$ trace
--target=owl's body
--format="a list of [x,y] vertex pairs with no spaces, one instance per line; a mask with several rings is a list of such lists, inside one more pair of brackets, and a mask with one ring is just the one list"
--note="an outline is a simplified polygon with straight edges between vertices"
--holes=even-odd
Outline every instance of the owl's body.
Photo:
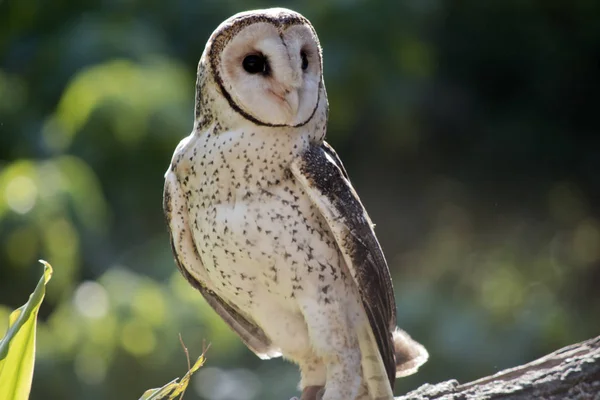
[[273,9],[235,15],[220,26],[210,39],[199,65],[194,132],[178,146],[166,177],[164,204],[177,263],[181,271],[249,347],[263,359],[282,355],[298,364],[302,374],[303,399],[316,398],[316,388],[326,387],[318,394],[327,400],[370,399],[392,399],[391,385],[397,368],[403,374],[413,373],[426,359],[426,350],[400,331],[395,332],[395,308],[389,273],[369,220],[360,203],[335,152],[323,141],[327,116],[327,100],[322,78],[321,55],[316,34],[306,19],[290,10]]
[[[187,210],[196,246],[213,291],[220,299],[235,306],[241,314],[252,316],[254,323],[263,330],[271,343],[268,350],[261,348],[257,350],[264,358],[279,353],[308,368],[303,381],[309,385],[323,385],[325,374],[313,350],[314,342],[310,339],[308,319],[313,338],[330,340],[334,321],[341,330],[334,335],[338,340],[353,341],[344,345],[358,347],[342,318],[352,321],[360,312],[359,297],[348,270],[325,220],[297,181],[285,166],[289,164],[309,146],[310,133],[276,136],[257,128],[252,131],[228,131],[221,134],[210,133],[189,141],[183,149],[176,169],[191,178],[181,181],[181,190],[191,192],[187,202]],[[315,369],[317,377],[310,377],[308,367]],[[359,384],[356,374],[347,374]],[[355,358],[353,365],[358,367],[361,361]],[[190,173],[192,165],[197,173]]]

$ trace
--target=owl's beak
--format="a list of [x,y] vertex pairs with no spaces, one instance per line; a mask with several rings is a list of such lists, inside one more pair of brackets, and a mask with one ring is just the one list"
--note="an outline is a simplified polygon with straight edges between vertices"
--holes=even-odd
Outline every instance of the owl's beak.
[[299,97],[298,90],[294,88],[282,88],[279,90],[270,90],[272,94],[280,100],[283,106],[286,110],[288,114],[291,118],[295,117],[298,110],[299,104]]
[[290,90],[285,96],[285,102],[288,106],[289,108],[290,116],[295,116],[298,110],[299,104],[299,95],[297,90],[295,89]]

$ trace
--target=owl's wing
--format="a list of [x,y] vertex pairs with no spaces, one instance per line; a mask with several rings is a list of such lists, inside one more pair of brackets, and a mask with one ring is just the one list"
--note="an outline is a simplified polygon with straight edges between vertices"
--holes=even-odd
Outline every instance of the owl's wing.
[[336,165],[340,170],[345,178],[349,181],[349,176],[338,155],[335,151],[331,145],[330,145],[325,141],[324,140],[321,146],[325,153],[330,156]]
[[373,230],[370,219],[348,179],[340,160],[329,145],[313,145],[292,163],[291,169],[293,174],[303,186],[312,201],[321,212],[333,234],[359,290],[363,307],[367,315],[369,323],[364,332],[359,332],[359,340],[362,354],[367,353],[370,358],[370,366],[362,363],[367,377],[373,376],[375,380],[384,380],[377,389],[370,386],[371,396],[375,390],[390,399],[396,372],[394,353],[394,342],[392,336],[396,323],[395,299],[389,269]]
[[221,317],[240,337],[247,346],[262,359],[267,359],[280,356],[280,351],[272,346],[271,342],[262,329],[233,306],[222,300],[210,287],[209,280],[196,247],[188,221],[188,215],[187,202],[180,186],[174,169],[170,167],[165,176],[165,182],[163,198],[163,207],[170,235],[172,248],[175,258],[176,265],[188,282],[194,287],[199,290],[208,303]]

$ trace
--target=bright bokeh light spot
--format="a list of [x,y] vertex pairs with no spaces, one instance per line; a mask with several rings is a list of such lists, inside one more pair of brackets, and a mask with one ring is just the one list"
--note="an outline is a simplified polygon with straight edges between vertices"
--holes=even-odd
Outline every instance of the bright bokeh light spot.
[[76,290],[74,296],[74,303],[76,308],[79,313],[89,318],[94,318],[94,319],[103,317],[107,314],[109,303],[107,293],[103,286],[93,281],[87,281],[80,284]]
[[165,322],[166,308],[163,294],[159,286],[147,281],[142,284],[136,292],[133,299],[132,308],[139,316],[154,326],[160,326]]
[[523,279],[515,267],[509,265],[498,264],[490,270],[482,284],[482,300],[484,305],[493,312],[500,315],[505,315],[513,310],[517,306],[521,304],[523,300],[524,291],[522,285]]
[[53,263],[60,266],[53,280],[53,285],[50,285],[47,293],[50,299],[55,299],[61,296],[62,292],[66,289],[71,289],[77,278],[76,274],[79,264],[79,232],[70,220],[65,215],[55,219],[44,221],[41,227],[43,234],[42,245],[44,257],[53,260]]
[[262,385],[254,372],[246,369],[239,369],[227,370],[211,367],[204,367],[195,374],[193,380],[193,387],[197,394],[204,398],[211,400],[251,400],[257,398]]
[[126,323],[123,327],[121,335],[121,344],[126,351],[137,356],[143,356],[151,353],[156,348],[156,340],[155,335],[150,325],[144,321],[139,319],[135,319]]
[[5,197],[7,205],[15,212],[21,214],[25,214],[31,210],[35,205],[38,192],[37,187],[32,179],[26,176],[17,176],[10,181],[6,187],[5,192]]
[[49,222],[44,226],[46,246],[48,247],[50,251],[56,253],[54,255],[71,261],[76,255],[78,251],[79,237],[77,230],[70,221],[65,218],[59,218]]
[[98,351],[92,350],[83,350],[77,354],[74,360],[74,367],[77,377],[83,382],[90,385],[96,385],[102,383],[106,376],[107,366],[107,362]]
[[74,351],[80,341],[85,339],[82,330],[83,321],[79,313],[75,311],[75,307],[69,303],[62,303],[54,310],[49,319],[47,325],[51,334],[53,350],[64,355],[70,356]]
[[117,317],[112,313],[108,313],[103,318],[87,320],[87,337],[89,341],[105,348],[114,348],[118,335],[118,324]]
[[60,194],[65,190],[69,191],[69,182],[59,168],[57,164],[61,163],[64,158],[68,159],[72,156],[63,156],[58,159],[38,164],[36,173],[37,173],[41,188],[40,193],[40,197],[41,201],[52,201],[52,197]]
[[115,265],[108,270],[100,279],[102,283],[109,293],[111,301],[115,307],[128,307],[131,305],[132,295],[137,289],[139,285],[139,277],[133,273],[125,266],[119,265]]

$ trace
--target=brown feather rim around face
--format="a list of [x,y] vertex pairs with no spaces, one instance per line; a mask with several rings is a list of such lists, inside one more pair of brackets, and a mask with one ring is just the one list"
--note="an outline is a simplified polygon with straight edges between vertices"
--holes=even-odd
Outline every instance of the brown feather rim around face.
[[[262,121],[245,111],[234,101],[229,92],[225,89],[222,78],[218,70],[220,59],[219,55],[232,38],[245,27],[257,22],[270,23],[280,30],[295,25],[300,25],[304,24],[310,27],[315,37],[317,37],[315,30],[307,19],[298,14],[283,14],[281,17],[277,18],[263,14],[249,14],[233,19],[213,38],[209,53],[209,57],[213,76],[218,85],[221,92],[233,109],[244,118],[259,126],[274,127],[287,127],[296,128],[306,125],[315,115],[319,105],[321,92],[323,88],[323,79],[321,74],[315,107],[309,117],[304,121],[295,125],[283,124],[274,124]],[[322,61],[320,52],[318,52],[319,63],[322,71]]]

